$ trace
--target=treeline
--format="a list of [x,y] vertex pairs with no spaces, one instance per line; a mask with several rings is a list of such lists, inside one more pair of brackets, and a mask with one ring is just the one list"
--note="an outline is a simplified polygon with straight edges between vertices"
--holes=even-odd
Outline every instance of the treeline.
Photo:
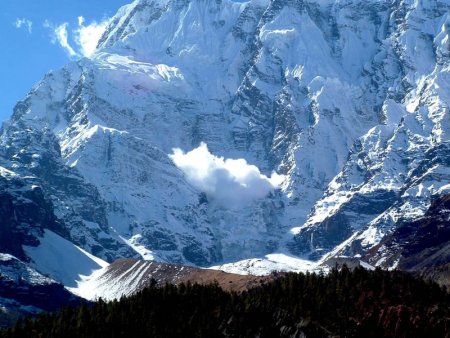
[[288,273],[272,282],[241,293],[224,292],[218,285],[186,285],[157,287],[155,283],[133,296],[110,302],[99,301],[92,305],[86,305],[76,308],[67,308],[56,314],[44,314],[37,318],[21,320],[14,327],[0,333],[0,337],[165,337],[332,337],[448,337],[450,333],[450,297],[446,290],[434,283],[414,278],[406,273],[377,270],[369,271],[359,268],[352,271],[344,267],[341,271],[335,270],[326,275]]

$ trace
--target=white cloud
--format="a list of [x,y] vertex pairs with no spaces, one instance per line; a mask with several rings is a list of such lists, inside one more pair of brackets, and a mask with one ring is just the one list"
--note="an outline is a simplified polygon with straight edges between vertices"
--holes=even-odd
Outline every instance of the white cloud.
[[30,35],[32,32],[32,27],[33,23],[32,21],[25,18],[17,18],[15,22],[14,21],[14,26],[19,29],[22,28],[26,29]]
[[222,157],[218,157],[210,153],[205,143],[201,143],[199,147],[191,151],[186,153],[179,149],[173,149],[173,154],[169,155],[177,167],[183,171],[187,179],[193,186],[206,193],[208,197],[222,206],[230,208],[235,208],[246,205],[253,200],[265,197],[272,191],[280,186],[284,178],[284,176],[273,173],[270,178],[262,174],[256,166],[248,164],[245,159],[225,159]]
[[[99,40],[104,32],[110,20],[106,19],[98,24],[95,20],[88,25],[85,25],[85,20],[83,16],[79,16],[77,19],[78,23],[78,27],[70,32],[68,28],[69,24],[67,21],[59,25],[56,25],[47,20],[43,23],[44,27],[50,29],[51,33],[51,42],[54,44],[58,43],[68,54],[71,57],[82,57],[80,56],[90,57],[94,54]],[[68,41],[72,41],[72,44]]]
[[68,29],[67,31],[68,23],[66,22],[59,25],[55,25],[50,22],[47,19],[44,23],[44,27],[50,29],[51,33],[51,42],[54,44],[58,43],[68,54],[71,57],[77,56],[78,54],[74,49],[69,43],[68,38]]
[[99,23],[95,21],[88,25],[84,25],[85,21],[84,17],[80,16],[78,19],[78,28],[74,32],[75,37],[75,41],[80,49],[80,53],[84,56],[88,57],[92,56],[96,49],[98,42],[103,34],[107,26],[109,19],[103,21]]

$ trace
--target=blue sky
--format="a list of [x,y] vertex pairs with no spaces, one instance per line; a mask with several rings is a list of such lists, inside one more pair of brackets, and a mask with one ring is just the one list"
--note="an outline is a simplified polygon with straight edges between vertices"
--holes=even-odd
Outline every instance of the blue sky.
[[[60,68],[71,60],[76,59],[92,52],[95,36],[100,34],[108,18],[115,14],[118,8],[133,1],[131,0],[0,0],[0,45],[3,46],[0,52],[0,122],[9,118],[16,102],[24,98],[33,85],[41,79],[49,70]],[[65,34],[67,34],[67,46],[64,42]]]

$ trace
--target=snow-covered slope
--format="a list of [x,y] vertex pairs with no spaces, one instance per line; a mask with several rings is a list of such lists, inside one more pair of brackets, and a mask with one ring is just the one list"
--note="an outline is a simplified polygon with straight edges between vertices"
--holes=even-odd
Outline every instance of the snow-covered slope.
[[[380,254],[372,255],[372,265],[386,265],[393,252],[377,244],[403,221],[424,214],[434,196],[447,192],[450,177],[448,147],[450,87],[449,68],[449,0],[256,0],[244,3],[210,0],[138,0],[120,9],[107,28],[92,59],[82,59],[48,75],[16,106],[13,116],[3,127],[0,140],[1,179],[11,183],[13,177],[41,192],[54,226],[43,225],[24,245],[23,260],[29,258],[36,269],[70,285],[85,271],[64,271],[64,266],[48,265],[41,259],[44,252],[50,262],[73,261],[72,253],[83,254],[88,271],[100,259],[110,262],[123,256],[208,266],[236,262],[236,270],[255,262],[269,270],[277,266],[277,256],[286,265],[304,266],[304,260],[284,261],[291,256],[323,261],[337,255],[363,255],[378,249]],[[198,147],[204,142],[215,164],[192,179],[184,167],[175,165],[173,153],[184,154]],[[282,181],[257,194],[252,190],[270,177],[283,177]],[[224,163],[239,165],[252,175],[240,180]],[[52,250],[51,237],[64,247],[72,244],[71,251]],[[217,189],[205,189],[205,183],[226,190],[226,204]],[[230,203],[237,193],[249,196],[244,202],[238,198]]]
[[124,296],[128,296],[137,292],[154,283],[161,286],[167,283],[177,285],[183,283],[192,283],[205,284],[216,283],[225,290],[236,291],[242,291],[269,281],[275,279],[275,275],[260,277],[262,276],[247,275],[228,273],[220,270],[196,268],[196,267],[132,259],[122,259],[94,272],[91,276],[84,278],[78,282],[77,286],[69,289],[75,294],[90,300],[96,300],[100,298],[107,300],[119,299]]

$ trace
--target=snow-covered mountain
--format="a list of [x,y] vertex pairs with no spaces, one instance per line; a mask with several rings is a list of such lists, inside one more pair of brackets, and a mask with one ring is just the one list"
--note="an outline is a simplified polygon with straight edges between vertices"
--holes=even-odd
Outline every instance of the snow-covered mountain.
[[256,259],[269,269],[277,265],[266,255],[275,254],[284,262],[299,258],[320,262],[337,255],[366,256],[372,264],[391,268],[401,261],[401,246],[387,248],[379,243],[405,222],[425,214],[433,199],[450,191],[449,105],[450,101],[450,0],[257,0],[241,3],[224,0],[138,0],[120,9],[107,28],[94,55],[49,73],[16,107],[10,120],[3,125],[0,139],[1,193],[10,196],[7,203],[1,200],[2,231],[14,234],[9,241],[0,239],[0,252],[14,255],[33,268],[73,288],[77,279],[119,258],[130,257],[206,266],[236,262],[239,269]]

